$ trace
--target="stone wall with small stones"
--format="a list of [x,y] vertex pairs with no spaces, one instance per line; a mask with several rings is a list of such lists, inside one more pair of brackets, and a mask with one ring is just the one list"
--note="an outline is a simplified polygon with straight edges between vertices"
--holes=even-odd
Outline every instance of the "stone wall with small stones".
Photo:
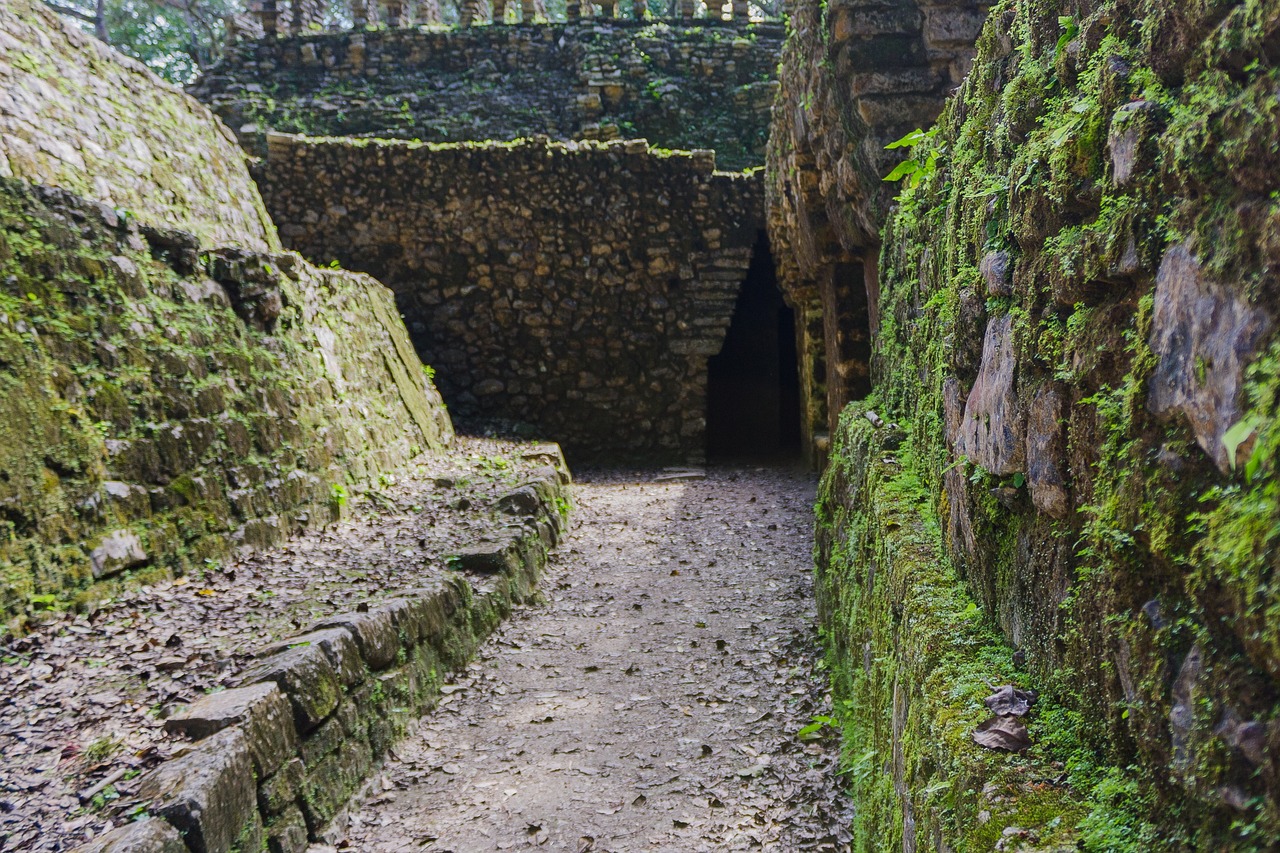
[[685,25],[614,20],[579,24],[499,25],[453,30],[392,29],[298,36],[241,42],[190,90],[234,129],[273,130],[293,133],[411,139],[427,141],[508,140],[540,133],[559,139],[601,139],[645,137],[655,146],[677,149],[716,149],[721,167],[739,169],[763,164],[783,33],[779,23],[742,24],[705,20]]
[[0,619],[25,618],[32,610],[105,595],[120,578],[138,580],[199,569],[239,547],[269,547],[302,528],[333,519],[345,494],[450,441],[450,420],[414,351],[389,291],[368,276],[311,266],[292,252],[254,253],[235,247],[202,246],[191,233],[153,228],[69,193],[0,178]]
[[456,419],[507,418],[557,437],[572,457],[609,455],[688,462],[704,457],[707,359],[719,351],[764,218],[760,175],[714,172],[714,152],[659,154],[640,142],[558,144],[545,141],[441,145],[312,140],[273,134],[259,176],[265,199],[286,243],[321,264],[332,261],[373,274],[393,289],[422,360],[436,368],[439,386]]

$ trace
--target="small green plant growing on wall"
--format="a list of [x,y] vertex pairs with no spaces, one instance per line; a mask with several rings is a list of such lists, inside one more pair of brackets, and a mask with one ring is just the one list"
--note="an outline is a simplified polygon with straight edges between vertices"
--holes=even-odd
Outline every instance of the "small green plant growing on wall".
[[[898,164],[883,180],[887,182],[905,181],[908,189],[916,187],[923,179],[936,171],[937,161],[944,150],[944,146],[935,146],[930,148],[926,156],[922,159],[916,156],[907,159]],[[916,147],[932,141],[937,136],[938,128],[936,125],[928,131],[917,129],[909,133],[898,140],[885,146],[886,150]]]

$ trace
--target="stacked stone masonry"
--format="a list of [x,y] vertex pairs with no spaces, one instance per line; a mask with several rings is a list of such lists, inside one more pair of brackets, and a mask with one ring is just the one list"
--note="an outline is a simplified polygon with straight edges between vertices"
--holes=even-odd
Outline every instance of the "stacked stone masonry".
[[398,319],[392,293],[365,275],[313,268],[292,253],[254,253],[236,248],[204,248],[187,232],[148,228],[110,208],[69,194],[0,179],[0,449],[0,613],[6,618],[21,614],[42,595],[66,599],[95,594],[93,583],[119,574],[193,570],[242,546],[265,547],[335,514],[334,490],[374,480],[416,455],[449,442],[453,428]]
[[419,353],[437,372],[438,384],[456,418],[510,418],[558,438],[572,458],[608,454],[673,461],[699,460],[705,451],[707,358],[719,352],[761,228],[762,188],[759,174],[715,173],[713,152],[660,154],[639,142],[558,144],[545,141],[448,145],[364,143],[273,135],[258,174],[266,200],[286,242],[319,264],[335,259],[347,267],[371,272],[393,289]]
[[12,0],[0,17],[0,75],[9,85],[0,95],[0,165],[21,179],[0,179],[0,618],[21,619],[40,606],[102,595],[120,578],[152,578],[201,566],[240,547],[266,546],[336,513],[335,490],[358,487],[451,440],[452,426],[398,318],[391,292],[366,276],[312,266],[281,250],[241,151],[197,102],[73,30],[41,4]]
[[142,65],[115,52],[39,4],[14,0],[6,2],[0,20],[0,176],[64,188],[159,226],[189,231],[208,244],[234,244],[258,251],[279,250],[279,243],[232,135],[201,104],[152,75]]
[[673,26],[659,23],[499,26],[441,31],[406,29],[328,34],[241,42],[190,90],[253,146],[256,131],[271,130],[312,135],[415,139],[423,141],[511,140],[539,134],[562,140],[646,137],[655,147],[716,150],[720,168],[744,168],[763,165],[783,32],[778,24]]
[[877,271],[881,224],[898,185],[882,181],[902,158],[902,152],[885,147],[914,130],[930,128],[948,96],[969,73],[975,43],[990,4],[984,0],[831,0],[802,0],[788,7],[792,33],[783,51],[780,96],[774,111],[768,154],[767,200],[770,238],[778,261],[779,279],[788,298],[809,321],[803,325],[799,345],[804,372],[805,426],[810,445],[824,445],[844,406],[870,390],[871,338],[877,326]]
[[[1041,694],[1028,725],[1027,776],[1006,791],[1043,797],[1014,822],[1018,844],[1091,849],[1271,850],[1280,834],[1280,594],[1277,589],[1279,428],[1280,110],[1276,45],[1280,43],[1280,6],[1273,2],[1167,3],[1156,0],[1101,0],[1072,4],[1007,0],[996,5],[979,39],[973,69],[943,111],[933,136],[889,153],[918,166],[877,231],[877,206],[842,180],[842,159],[823,155],[858,116],[852,105],[822,109],[828,127],[812,143],[814,171],[789,174],[771,158],[771,236],[795,255],[884,243],[876,278],[865,276],[872,395],[864,405],[903,425],[889,456],[898,475],[880,484],[862,474],[884,451],[846,414],[832,464],[854,474],[828,477],[827,510],[833,523],[818,570],[833,590],[824,616],[846,645],[832,660],[838,682],[873,698],[889,682],[907,734],[915,727],[911,712],[969,684],[969,712],[980,712],[984,685],[1010,682]],[[928,806],[951,849],[992,849],[984,834],[990,824],[964,775],[980,747],[961,736],[935,754],[930,739],[903,735],[855,700],[847,718],[847,736],[874,749],[873,769],[855,785],[864,814],[880,815],[858,832],[876,850],[919,832]],[[877,516],[906,495],[937,516],[929,543],[954,569],[972,603],[948,609],[997,631],[1003,642],[938,641],[923,657],[886,664],[885,640],[910,622],[935,618],[908,607],[863,602],[911,566],[885,567]],[[784,72],[782,110],[800,122],[806,93]],[[830,55],[835,29],[800,46],[811,63]],[[1038,775],[1044,761],[1058,762],[1061,772]]]
[[[347,0],[330,5],[329,12],[341,10],[355,29],[381,25],[394,28],[444,23],[446,8],[437,0]],[[243,28],[259,37],[265,34],[270,37],[285,32],[295,35],[322,28],[325,22],[325,10],[317,0],[250,0],[248,14],[249,24]],[[447,6],[450,17],[464,27],[518,20],[523,23],[546,23],[549,19],[545,0],[457,0]],[[610,21],[618,19],[621,10],[619,0],[605,0],[599,3],[570,0],[565,5],[565,17],[570,23],[592,18]],[[731,0],[715,8],[710,5],[704,9],[706,20],[745,22],[749,21],[750,7],[746,0]],[[694,0],[679,0],[675,11],[681,21],[688,23],[694,20],[698,5]],[[650,20],[648,0],[631,0],[630,17],[638,21]]]
[[326,841],[326,829],[398,739],[404,736],[416,719],[435,706],[448,674],[466,664],[478,645],[517,604],[531,601],[550,549],[557,543],[565,527],[569,475],[558,447],[549,445],[525,451],[548,463],[496,504],[493,510],[510,518],[506,536],[471,546],[453,560],[459,570],[431,588],[395,590],[394,597],[363,610],[326,618],[302,634],[260,650],[257,661],[239,674],[236,687],[204,697],[166,720],[167,731],[196,741],[190,751],[158,766],[139,781],[136,807],[150,816],[119,828],[78,849],[80,853],[251,853],[304,853],[312,842]]

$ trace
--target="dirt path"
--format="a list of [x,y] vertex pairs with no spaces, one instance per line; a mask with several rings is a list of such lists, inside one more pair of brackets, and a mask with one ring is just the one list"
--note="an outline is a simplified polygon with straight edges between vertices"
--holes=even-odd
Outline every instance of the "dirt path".
[[544,581],[548,604],[520,612],[490,640],[476,662],[414,736],[403,743],[334,839],[339,850],[431,850],[462,852],[535,848],[572,851],[846,850],[850,806],[834,787],[836,742],[826,728],[807,742],[797,732],[827,710],[824,680],[815,674],[811,560],[812,475],[778,470],[713,470],[706,480],[653,483],[656,474],[588,474],[576,484],[574,531]]

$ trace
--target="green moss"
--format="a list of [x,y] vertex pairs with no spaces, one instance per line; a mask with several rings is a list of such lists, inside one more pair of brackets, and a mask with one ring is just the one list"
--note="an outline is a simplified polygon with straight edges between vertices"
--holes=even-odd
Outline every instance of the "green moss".
[[[946,110],[928,147],[939,156],[937,170],[903,193],[886,231],[881,260],[881,327],[873,363],[878,412],[908,424],[911,453],[898,461],[942,510],[943,532],[970,595],[1027,657],[1027,676],[1043,693],[1044,759],[1061,761],[1082,808],[1081,839],[1101,850],[1147,845],[1157,824],[1163,842],[1198,849],[1253,849],[1280,828],[1274,788],[1222,735],[1224,718],[1276,719],[1271,687],[1280,672],[1274,558],[1280,526],[1273,463],[1279,382],[1275,346],[1250,369],[1237,472],[1222,476],[1179,417],[1154,418],[1146,399],[1156,360],[1150,349],[1156,271],[1169,245],[1188,242],[1207,278],[1254,306],[1275,306],[1274,271],[1280,251],[1271,235],[1280,219],[1280,124],[1274,92],[1280,78],[1262,46],[1276,21],[1254,1],[1231,4],[1098,3],[1060,28],[1055,3],[998,3],[981,38],[974,70]],[[971,348],[987,321],[1006,312],[1013,317],[1018,396],[1025,407],[1037,389],[1050,384],[1063,399],[1064,474],[1073,504],[1064,518],[1050,519],[1010,486],[956,458],[946,437],[943,387],[971,388],[979,366]],[[1172,687],[1193,647],[1205,650],[1205,672],[1186,687],[1194,698],[1180,764],[1171,760]],[[988,299],[973,270],[992,251],[1008,252],[1014,295]],[[1192,377],[1211,375],[1204,361],[1188,365]],[[1227,806],[1225,790],[1243,807]]]
[[[20,617],[43,605],[45,597],[87,606],[127,584],[191,571],[226,554],[236,533],[247,543],[270,545],[310,519],[328,519],[329,481],[375,479],[397,460],[408,460],[411,448],[440,446],[439,408],[417,383],[401,379],[422,373],[385,290],[340,272],[325,271],[323,292],[289,257],[257,258],[248,274],[266,274],[267,266],[295,268],[294,277],[271,272],[287,306],[273,336],[249,326],[222,301],[187,296],[208,286],[204,268],[189,278],[135,247],[142,241],[135,227],[106,225],[97,209],[69,197],[40,196],[16,181],[0,181],[0,567],[0,617]],[[113,579],[95,585],[89,568],[91,547],[106,533],[128,527],[139,535],[148,561]],[[337,400],[308,317],[345,330],[330,358],[378,399],[359,390]],[[375,360],[389,371],[368,373],[360,354],[376,348],[400,356]],[[65,228],[71,216],[82,223],[82,232]]]

